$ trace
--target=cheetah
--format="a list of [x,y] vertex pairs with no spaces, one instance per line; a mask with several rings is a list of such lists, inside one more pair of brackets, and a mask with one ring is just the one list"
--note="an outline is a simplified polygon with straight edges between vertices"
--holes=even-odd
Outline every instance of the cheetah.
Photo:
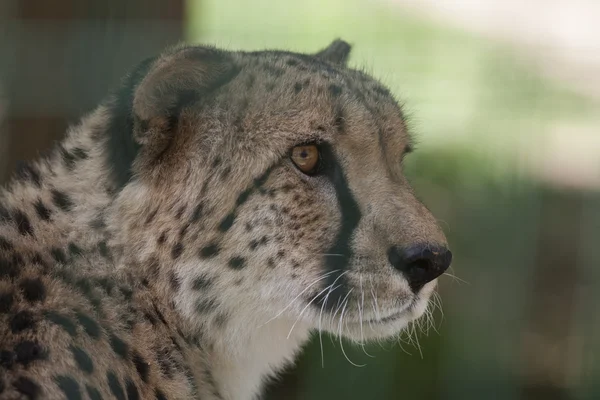
[[339,38],[320,51],[310,54],[281,51],[234,52],[206,46],[179,45],[140,63],[100,105],[68,130],[65,139],[37,161],[21,165],[0,193],[0,399],[157,399],[251,400],[259,398],[265,382],[291,363],[314,332],[327,332],[359,342],[395,337],[411,322],[423,315],[440,275],[449,267],[452,258],[445,236],[428,209],[418,201],[403,174],[403,158],[413,147],[402,111],[388,89],[362,71],[347,67],[351,46]]

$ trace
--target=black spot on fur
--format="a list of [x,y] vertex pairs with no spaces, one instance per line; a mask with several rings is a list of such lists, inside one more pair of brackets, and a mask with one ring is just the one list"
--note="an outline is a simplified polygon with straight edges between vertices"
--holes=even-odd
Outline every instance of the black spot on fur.
[[102,400],[102,397],[99,391],[94,387],[90,386],[86,384],[85,389],[86,387],[86,391],[90,400]]
[[8,260],[0,256],[0,278],[6,278],[4,277],[13,278],[17,277],[19,273],[19,269],[17,263],[14,262],[14,260]]
[[161,373],[169,379],[173,378],[173,364],[170,357],[167,349],[161,348],[162,349],[157,349],[156,354],[156,359],[158,363]]
[[273,258],[268,258],[267,263],[268,267],[272,269],[275,268],[275,262]]
[[164,325],[168,326],[167,322],[164,316],[160,311],[156,305],[157,304],[153,304],[153,308],[156,314],[160,320]]
[[47,353],[42,347],[39,343],[29,340],[24,340],[16,345],[14,349],[15,357],[15,361],[20,364],[26,367],[31,363],[38,360],[43,360],[47,358]]
[[145,360],[142,357],[139,353],[135,352],[134,352],[132,356],[132,360],[140,377],[143,382],[148,382],[149,373],[150,367],[149,363]]
[[0,222],[8,222],[12,221],[12,217],[7,209],[1,205],[0,206]]
[[10,322],[11,333],[17,333],[26,330],[35,328],[36,321],[33,315],[30,311],[25,310],[17,312],[11,319]]
[[190,222],[194,223],[200,220],[200,219],[202,215],[204,206],[202,202],[200,202],[195,208],[191,217]]
[[211,299],[201,298],[196,304],[196,311],[201,314],[203,314],[212,311],[217,307],[217,303],[215,299]]
[[133,291],[130,287],[126,286],[121,286],[120,285],[119,290],[126,300],[131,300],[131,299],[133,295]]
[[204,275],[203,275],[194,279],[192,283],[192,289],[197,290],[205,290],[211,287],[212,285],[212,279]]
[[107,379],[110,391],[115,396],[117,400],[126,400],[125,394],[122,386],[118,378],[114,372],[108,370],[107,375]]
[[179,235],[179,239],[182,240],[185,236],[189,228],[189,224],[186,224],[180,228]]
[[224,328],[227,323],[228,319],[228,315],[224,313],[219,313],[214,319],[214,323],[217,327],[221,329]]
[[71,255],[76,257],[79,256],[83,254],[83,250],[78,246],[75,243],[71,242],[68,246],[68,250],[70,254]]
[[43,316],[49,321],[59,326],[65,330],[69,335],[73,337],[77,335],[77,327],[75,323],[68,317],[57,312],[53,311],[46,311]]
[[24,298],[30,302],[34,302],[43,301],[46,297],[46,288],[44,284],[40,278],[34,278],[32,279],[25,279],[20,282],[19,286],[23,293]]
[[180,257],[183,251],[183,244],[179,242],[173,246],[171,253],[171,256],[174,260]]
[[101,230],[105,228],[106,228],[106,224],[102,215],[97,216],[99,217],[93,219],[90,223],[90,227],[95,230]]
[[211,165],[211,169],[215,169],[216,168],[221,164],[222,160],[220,156],[216,156]]
[[80,160],[84,160],[88,158],[88,156],[87,151],[79,147],[75,147],[72,151],[72,152],[76,158]]
[[60,209],[65,212],[70,212],[74,204],[69,196],[65,193],[59,191],[54,188],[51,192],[53,204]]
[[281,68],[266,64],[264,67],[267,74],[276,78],[277,78],[283,75],[284,74],[284,70]]
[[95,339],[99,338],[101,333],[101,329],[99,325],[95,320],[88,316],[78,311],[75,315],[78,322],[83,328],[87,335]]
[[339,97],[342,92],[342,88],[338,85],[334,84],[331,84],[328,89],[330,93],[331,93],[333,97]]
[[220,222],[219,229],[222,233],[227,231],[232,227],[236,217],[236,216],[233,212],[229,214]]
[[54,380],[57,385],[64,394],[67,400],[82,400],[80,389],[78,384],[76,380],[72,377],[64,375],[59,376],[55,376]]
[[155,316],[148,312],[144,313],[144,318],[150,322],[154,327],[158,322],[157,318]]
[[24,376],[20,376],[12,383],[13,387],[20,393],[25,396],[30,400],[34,400],[38,399],[41,393],[41,388],[37,383],[30,379]]
[[94,370],[94,366],[93,362],[91,358],[86,351],[77,346],[71,345],[70,348],[74,359],[80,369],[86,373],[91,374]]
[[63,264],[67,262],[67,257],[65,253],[62,249],[58,248],[52,248],[51,250],[51,254],[55,261],[56,261]]
[[[0,352],[0,367],[2,367],[6,369],[10,369],[13,367],[15,360],[16,356],[15,355],[12,351],[2,350]],[[3,376],[0,376],[0,382],[2,377]]]
[[181,284],[178,278],[175,274],[174,271],[170,271],[169,274],[169,281],[172,289],[176,291],[178,291],[180,287]]
[[157,389],[156,388],[155,393],[156,400],[167,400],[167,398],[161,390]]
[[220,249],[218,245],[214,243],[204,247],[200,250],[200,256],[203,258],[210,258],[215,256],[220,253]]
[[116,354],[125,359],[128,357],[129,349],[127,344],[121,339],[115,335],[111,334],[109,339],[111,347]]
[[335,115],[334,125],[339,133],[343,133],[346,131],[345,118],[343,112],[340,108],[336,108]]
[[13,218],[17,226],[19,233],[24,236],[27,235],[33,236],[33,228],[27,215],[20,211],[15,211]]
[[5,293],[0,293],[0,313],[5,313],[9,312],[11,308],[14,303],[14,293],[12,292],[7,292]]
[[231,172],[232,169],[231,166],[228,165],[222,170],[220,176],[221,180],[225,181],[229,176]]
[[127,379],[126,384],[127,399],[130,400],[139,400],[140,396],[136,385],[135,384],[131,379]]
[[10,251],[13,250],[14,247],[11,242],[10,242],[5,238],[0,236],[0,250]]
[[19,161],[16,167],[16,178],[20,180],[33,182],[37,187],[41,187],[41,179],[40,174],[36,167],[32,164],[27,162]]
[[111,294],[113,289],[114,289],[115,284],[113,280],[107,277],[103,277],[95,280],[95,283],[101,288],[108,294],[110,295]]
[[45,268],[47,268],[48,267],[41,254],[36,252],[36,253],[33,254],[31,258],[31,262],[35,265],[41,266]]
[[25,265],[25,261],[22,255],[18,253],[13,253],[11,259],[10,263],[16,267],[22,267]]
[[238,197],[236,201],[236,206],[238,206],[238,207],[244,204],[248,199],[252,193],[252,188],[250,188],[245,190],[238,196]]
[[181,219],[185,211],[185,206],[180,206],[175,216],[176,219],[179,220]]
[[101,256],[105,258],[109,258],[110,256],[110,252],[107,245],[106,241],[102,241],[98,243],[98,249],[100,253]]
[[62,145],[59,146],[61,157],[65,166],[68,170],[72,170],[74,168],[76,160],[76,156],[70,152]]
[[164,244],[166,241],[166,232],[162,232],[158,239],[157,238],[157,243],[160,245]]
[[234,257],[229,260],[228,264],[230,268],[237,270],[244,268],[245,264],[245,259],[242,257]]
[[34,205],[35,210],[37,215],[41,220],[46,221],[50,220],[52,212],[50,209],[45,206],[41,199],[38,199]]

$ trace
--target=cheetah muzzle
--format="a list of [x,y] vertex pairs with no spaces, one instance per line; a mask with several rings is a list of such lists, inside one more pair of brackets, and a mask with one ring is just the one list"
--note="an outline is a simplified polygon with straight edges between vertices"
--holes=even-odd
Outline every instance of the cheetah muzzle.
[[142,63],[125,78],[120,87],[70,131],[49,156],[21,167],[0,195],[0,399],[248,399],[258,398],[264,381],[290,363],[313,331],[323,331],[360,341],[393,337],[424,313],[439,276],[449,267],[452,258],[443,233],[428,210],[417,200],[403,173],[403,157],[413,149],[400,107],[386,88],[363,72],[346,67],[351,46],[338,39],[315,55],[278,51],[230,52],[208,47],[179,46]]

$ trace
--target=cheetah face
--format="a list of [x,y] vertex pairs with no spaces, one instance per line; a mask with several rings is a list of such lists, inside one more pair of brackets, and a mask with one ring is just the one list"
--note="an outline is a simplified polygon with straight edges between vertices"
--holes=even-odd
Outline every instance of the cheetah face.
[[[174,261],[172,273],[181,284],[175,303],[192,322],[222,325],[236,315],[252,315],[254,319],[243,322],[250,325],[284,319],[358,340],[393,336],[424,313],[438,277],[448,268],[451,258],[444,235],[429,211],[416,198],[403,173],[402,159],[413,147],[400,109],[387,89],[364,73],[345,67],[350,46],[338,40],[316,55],[276,52],[232,53],[197,47],[178,48],[154,62],[134,91],[133,108],[135,136],[141,148],[135,163],[135,181],[129,185],[145,189],[146,196],[124,196],[138,201],[128,207],[139,212],[132,218],[138,220],[158,206],[173,210],[173,218],[159,222],[174,232],[185,230],[185,239],[169,238],[165,245]],[[140,240],[155,241],[159,230],[147,228],[139,234]]]

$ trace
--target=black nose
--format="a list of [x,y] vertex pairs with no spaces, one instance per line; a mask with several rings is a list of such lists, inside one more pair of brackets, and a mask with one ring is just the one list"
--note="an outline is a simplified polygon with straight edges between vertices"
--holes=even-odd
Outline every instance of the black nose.
[[446,247],[419,245],[404,249],[397,247],[390,248],[388,252],[388,257],[389,261],[393,267],[404,274],[414,292],[418,291],[427,283],[435,279],[445,272],[451,264],[452,254]]

